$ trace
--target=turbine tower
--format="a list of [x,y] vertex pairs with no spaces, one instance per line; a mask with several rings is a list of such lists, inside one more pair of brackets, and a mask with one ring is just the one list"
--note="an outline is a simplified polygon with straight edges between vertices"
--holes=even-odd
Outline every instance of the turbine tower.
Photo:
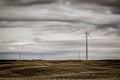
[[21,60],[21,52],[19,52],[19,60]]
[[43,60],[43,53],[41,53],[41,60]]
[[86,41],[86,60],[88,60],[88,55],[89,57],[88,52],[88,35],[90,38],[90,35],[88,31],[85,33]]
[[80,52],[78,52],[78,60],[80,60]]

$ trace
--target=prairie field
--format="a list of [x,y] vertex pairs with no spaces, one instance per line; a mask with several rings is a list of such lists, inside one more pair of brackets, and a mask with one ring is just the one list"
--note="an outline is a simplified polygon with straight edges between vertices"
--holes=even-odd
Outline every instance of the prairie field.
[[120,60],[91,60],[87,61],[83,60],[33,60],[29,61],[25,60],[21,61],[16,61],[12,60],[14,61],[0,61],[0,80],[120,80]]

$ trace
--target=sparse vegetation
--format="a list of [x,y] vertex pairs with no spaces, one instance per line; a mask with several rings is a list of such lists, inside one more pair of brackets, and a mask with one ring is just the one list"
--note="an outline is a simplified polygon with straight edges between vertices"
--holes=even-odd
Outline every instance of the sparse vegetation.
[[70,60],[65,60],[47,61],[38,60],[34,61],[1,61],[0,64],[0,80],[120,80],[120,61],[118,60],[104,60],[98,61],[96,60],[92,61]]

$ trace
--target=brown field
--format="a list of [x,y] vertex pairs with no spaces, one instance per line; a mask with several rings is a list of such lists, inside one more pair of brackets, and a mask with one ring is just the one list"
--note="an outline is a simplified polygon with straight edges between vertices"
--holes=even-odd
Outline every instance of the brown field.
[[35,60],[33,61],[1,61],[0,64],[0,80],[120,80],[120,61],[118,60],[98,60],[100,61],[94,60],[89,61],[75,60],[62,60],[50,61]]

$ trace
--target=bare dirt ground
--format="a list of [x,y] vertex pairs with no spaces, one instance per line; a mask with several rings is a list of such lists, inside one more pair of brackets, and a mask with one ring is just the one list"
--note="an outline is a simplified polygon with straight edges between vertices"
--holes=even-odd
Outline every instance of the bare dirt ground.
[[39,60],[35,60],[33,61],[0,61],[0,80],[120,80],[120,60],[93,60],[89,61],[75,60],[56,60],[50,61],[44,60],[46,61]]

